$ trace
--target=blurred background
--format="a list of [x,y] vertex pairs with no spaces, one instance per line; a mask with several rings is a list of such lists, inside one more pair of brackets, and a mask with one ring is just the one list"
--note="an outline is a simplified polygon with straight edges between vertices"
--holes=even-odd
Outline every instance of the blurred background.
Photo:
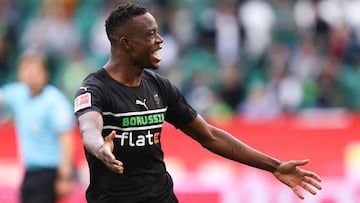
[[[146,6],[159,23],[159,32],[165,40],[161,54],[162,58],[160,73],[176,84],[194,108],[213,124],[222,127],[256,148],[284,160],[310,158],[310,163],[304,167],[313,170],[323,177],[323,190],[315,197],[307,195],[303,202],[330,203],[360,203],[360,4],[360,0],[272,0],[268,1],[254,0],[136,0]],[[72,103],[74,93],[86,75],[102,67],[109,55],[109,46],[104,27],[104,20],[119,1],[85,0],[0,0],[0,86],[16,80],[17,61],[20,54],[28,50],[34,50],[46,54],[51,60],[52,77],[50,82],[60,88]],[[162,141],[168,168],[174,179],[176,191],[182,203],[202,202],[213,203],[286,203],[299,202],[289,189],[275,181],[271,174],[234,163],[209,153],[171,126],[165,125]],[[10,113],[0,109],[0,203],[17,203],[18,186],[21,181],[22,164],[18,157],[15,132]],[[76,144],[76,155],[77,177],[75,191],[62,202],[84,202],[84,191],[88,185],[87,168],[78,131],[74,128]]]

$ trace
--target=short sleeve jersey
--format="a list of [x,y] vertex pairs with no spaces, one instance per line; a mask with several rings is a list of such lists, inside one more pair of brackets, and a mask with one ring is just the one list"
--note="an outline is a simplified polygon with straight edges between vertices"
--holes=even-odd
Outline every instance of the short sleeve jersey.
[[160,140],[161,136],[163,122],[166,121],[178,128],[193,121],[197,114],[195,110],[191,108],[177,88],[166,79],[159,75],[148,70],[143,71],[141,83],[138,87],[127,87],[116,81],[102,68],[96,72],[89,75],[83,82],[76,94],[74,102],[75,114],[78,117],[89,111],[96,111],[102,114],[103,122],[103,127],[102,136],[104,137],[114,130],[116,131],[116,136],[114,140],[114,149],[113,153],[117,159],[123,162],[124,166],[124,174],[117,174],[107,169],[105,165],[92,155],[85,151],[90,171],[90,184],[87,190],[87,197],[88,201],[96,199],[105,202],[106,198],[110,199],[115,196],[126,198],[139,199],[159,195],[173,185],[171,180],[161,178],[166,174],[166,168],[163,159],[163,153]]
[[31,96],[29,88],[25,85],[21,83],[11,83],[2,87],[3,98],[5,107],[9,108],[14,115],[20,149],[23,161],[27,170],[36,170],[44,168],[56,168],[60,165],[61,155],[59,136],[62,133],[72,131],[74,124],[74,117],[72,113],[72,107],[66,97],[57,89],[53,86],[47,85],[40,94],[34,97]]

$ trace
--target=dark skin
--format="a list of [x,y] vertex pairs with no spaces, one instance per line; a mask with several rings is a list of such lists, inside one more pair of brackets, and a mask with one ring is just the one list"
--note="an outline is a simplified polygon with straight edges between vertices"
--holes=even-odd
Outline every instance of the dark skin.
[[[298,188],[302,188],[315,195],[317,190],[321,190],[320,184],[321,180],[320,176],[313,172],[305,170],[299,167],[308,163],[308,159],[300,160],[280,161],[249,146],[237,139],[229,133],[210,124],[199,115],[192,122],[181,128],[183,132],[198,142],[205,148],[216,154],[220,155],[231,160],[257,168],[271,172],[280,182],[290,187],[299,198],[304,199]],[[104,68],[116,81],[130,87],[135,87],[140,85],[143,70],[146,68],[158,69],[160,66],[160,57],[155,53],[160,49],[163,38],[159,35],[157,23],[154,18],[150,13],[132,18],[125,26],[127,31],[119,30],[117,43],[113,43],[111,49],[111,56]],[[102,114],[92,111],[84,114],[78,118],[79,125],[84,145],[86,149],[104,163],[111,170],[118,173],[123,173],[125,167],[122,162],[116,159],[112,152],[114,147],[115,131],[111,132],[104,140],[101,135],[103,124]]]

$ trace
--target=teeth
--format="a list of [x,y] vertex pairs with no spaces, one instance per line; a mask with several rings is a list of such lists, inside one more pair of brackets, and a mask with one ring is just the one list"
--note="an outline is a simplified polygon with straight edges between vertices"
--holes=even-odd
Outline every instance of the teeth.
[[160,57],[160,50],[156,50],[158,51],[153,52],[153,54],[159,57]]

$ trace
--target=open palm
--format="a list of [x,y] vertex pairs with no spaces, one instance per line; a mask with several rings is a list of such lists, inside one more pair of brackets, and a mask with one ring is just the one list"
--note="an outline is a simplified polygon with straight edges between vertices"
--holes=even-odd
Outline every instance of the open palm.
[[322,189],[320,185],[321,180],[320,176],[313,172],[302,169],[299,167],[308,163],[308,162],[307,158],[306,160],[293,160],[285,162],[282,163],[279,167],[274,173],[275,177],[280,181],[291,188],[293,191],[299,198],[304,199],[304,197],[300,192],[298,188],[299,187],[303,188],[304,189],[314,195],[316,194],[315,188],[319,190],[321,190]]

